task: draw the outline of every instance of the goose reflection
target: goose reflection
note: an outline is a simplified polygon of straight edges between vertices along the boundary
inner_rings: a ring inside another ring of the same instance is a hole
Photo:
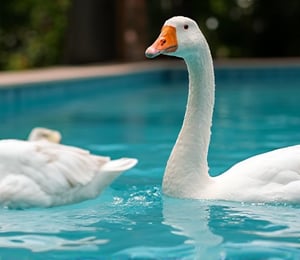
[[[284,254],[290,254],[294,249],[296,254],[299,247],[300,224],[298,218],[300,211],[300,206],[281,204],[277,205],[273,204],[254,204],[219,201],[181,200],[167,197],[163,197],[163,212],[164,224],[170,226],[173,234],[186,237],[185,244],[193,245],[193,249],[194,259],[223,259],[238,254],[250,256],[263,252],[270,252],[274,255],[281,257],[288,257]],[[281,247],[289,248],[292,251],[287,250],[279,249]]]
[[[163,210],[164,224],[171,226],[173,229],[172,233],[181,236],[185,236],[186,238],[185,244],[193,245],[194,249],[193,255],[198,256],[194,259],[209,259],[206,257],[210,257],[210,259],[216,259],[219,254],[217,247],[222,243],[223,239],[222,235],[214,234],[209,227],[210,217],[211,212],[210,210],[210,206],[207,201],[191,200],[181,200],[167,197],[163,197]]]
[[[30,250],[35,257],[37,253],[44,254],[51,254],[55,251],[75,253],[80,251],[94,258],[102,253],[114,259],[235,259],[246,255],[250,259],[258,259],[256,255],[271,255],[280,259],[299,259],[299,243],[300,225],[298,218],[300,211],[300,205],[281,205],[247,204],[231,202],[191,200],[176,199],[162,196],[159,187],[147,186],[122,192],[117,191],[119,186],[115,184],[114,189],[109,189],[100,197],[95,200],[72,205],[48,209],[34,209],[23,211],[0,209],[0,247],[6,249],[11,255],[7,255],[7,259],[16,259],[19,253],[21,258],[25,250]]]

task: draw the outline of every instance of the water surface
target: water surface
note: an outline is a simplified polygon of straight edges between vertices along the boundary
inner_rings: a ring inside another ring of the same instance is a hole
[[[148,82],[143,86],[126,82],[120,85],[114,85],[107,91],[101,90],[101,79],[92,83],[100,87],[93,94],[74,99],[67,98],[47,104],[33,104],[27,109],[18,109],[10,106],[9,111],[2,110],[2,121],[0,132],[2,138],[25,138],[33,126],[44,126],[58,129],[63,133],[63,143],[88,149],[97,154],[108,155],[114,158],[125,156],[139,158],[139,165],[123,175],[98,198],[77,204],[47,209],[14,210],[0,209],[0,254],[3,259],[255,259],[300,259],[300,206],[289,204],[255,204],[239,202],[184,200],[169,198],[162,194],[161,185],[165,164],[180,128],[185,107],[187,91],[187,82],[183,79],[177,80]],[[214,115],[209,161],[211,174],[218,175],[235,163],[252,155],[281,147],[300,143],[300,79],[296,77],[276,76],[256,77],[255,69],[250,76],[224,78],[217,75],[216,104]],[[259,70],[258,75],[265,74]]]

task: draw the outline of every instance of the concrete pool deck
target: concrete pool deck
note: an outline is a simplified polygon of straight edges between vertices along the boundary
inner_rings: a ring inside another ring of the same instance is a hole
[[[126,63],[119,64],[97,65],[71,66],[61,66],[19,71],[0,72],[0,88],[3,88],[11,86],[19,86],[30,83],[46,82],[58,80],[63,80],[83,78],[119,75],[131,73],[169,68],[184,68],[184,64],[182,60],[171,59],[169,60],[149,61],[149,60],[140,62]],[[272,59],[240,59],[220,60],[214,61],[216,67],[226,67],[230,68],[249,67],[265,67],[269,66],[278,67],[285,67],[290,66],[295,67],[300,67],[300,58],[281,58],[279,59],[276,58]]]
[[[140,62],[119,64],[99,65],[73,66],[62,66],[45,68],[21,71],[0,72],[0,88],[7,87],[11,85],[15,86],[29,83],[46,82],[57,80],[63,80],[84,78],[93,77],[120,75],[133,73],[151,70],[156,70],[166,68],[179,66],[182,67],[183,63],[179,61],[164,62],[155,62],[157,63],[151,62]]]

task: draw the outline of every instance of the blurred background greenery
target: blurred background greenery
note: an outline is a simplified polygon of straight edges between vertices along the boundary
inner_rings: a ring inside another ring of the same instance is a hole
[[[0,70],[13,70],[49,66],[61,64],[79,64],[109,62],[132,61],[144,59],[144,50],[157,36],[164,21],[175,15],[184,15],[195,19],[199,24],[211,47],[214,58],[251,57],[285,57],[300,56],[300,0],[194,0],[79,0],[2,0],[0,11]]]

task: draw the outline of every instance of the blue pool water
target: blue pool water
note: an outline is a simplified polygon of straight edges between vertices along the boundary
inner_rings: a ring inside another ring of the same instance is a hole
[[[186,70],[174,70],[168,69],[120,76],[38,84],[29,87],[0,90],[0,138],[25,138],[33,126],[44,126],[58,129],[63,133],[63,143],[89,149],[95,153],[114,157],[129,156],[139,158],[139,164],[122,176],[98,198],[77,204],[47,209],[14,210],[0,209],[0,259],[7,259],[231,259],[249,259],[253,260],[272,259],[300,259],[300,205],[280,204],[258,204],[216,201],[182,200],[165,197],[160,189],[165,164],[182,122],[187,94]],[[216,70],[216,102],[209,159],[211,174],[217,175],[235,163],[252,155],[280,147],[300,143],[300,67],[285,68],[221,68]]]

